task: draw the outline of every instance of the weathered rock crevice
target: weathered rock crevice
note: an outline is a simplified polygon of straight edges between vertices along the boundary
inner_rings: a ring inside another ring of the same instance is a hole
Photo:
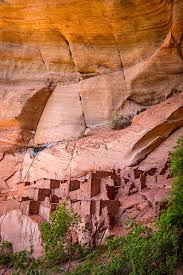
[[[176,45],[177,50],[179,55],[182,60],[183,60],[182,46],[183,37],[183,33],[182,32],[179,43],[177,44]]]
[[[45,71],[48,71],[46,62],[44,58],[43,59],[43,55],[40,48],[39,49],[40,57],[42,61],[44,68],[45,66]]]
[[[86,129],[87,128],[86,123],[85,115],[83,109],[83,103],[81,95],[79,93],[79,99],[81,104],[82,114],[84,122],[85,128],[82,135],[83,135]]]
[[[40,120],[42,114],[49,98],[55,88],[55,85],[49,83],[48,86],[43,88],[38,91],[29,99],[28,100],[22,108],[22,110],[20,114],[16,119],[20,122],[21,128],[21,134],[25,142],[27,145],[31,137],[34,137],[35,131],[36,133],[37,126]]]

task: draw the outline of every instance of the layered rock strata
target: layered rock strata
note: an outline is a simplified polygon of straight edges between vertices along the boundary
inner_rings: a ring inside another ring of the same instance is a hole
[[[0,128],[8,127],[7,137],[3,135],[4,140],[11,138],[10,142],[19,142],[22,137],[21,133],[24,128],[35,132],[38,124],[38,130],[36,134],[36,143],[41,143],[80,136],[86,127],[91,127],[104,123],[109,120],[113,111],[118,110],[123,113],[128,114],[145,106],[150,106],[165,99],[171,94],[182,90],[183,82],[183,61],[182,57],[183,45],[183,5],[181,0],[155,0],[148,2],[143,0],[117,1],[93,0],[89,2],[85,0],[74,1],[58,0],[54,1],[48,0],[33,1],[8,0],[0,2],[0,50],[1,66],[0,73],[2,110],[0,112]],[[33,116],[37,107],[43,114],[39,124],[39,116],[27,121],[23,114],[19,117],[18,109],[23,112],[26,107]],[[45,84],[48,88],[53,83],[58,86],[49,100],[43,113],[43,107],[48,99],[48,95],[45,91]],[[16,111],[10,111],[6,114],[8,105],[13,99]],[[41,108],[39,95],[35,99],[35,87],[44,102]],[[24,105],[33,100],[36,107]],[[55,132],[53,137],[47,134],[51,131]],[[61,103],[59,111],[55,107]]]

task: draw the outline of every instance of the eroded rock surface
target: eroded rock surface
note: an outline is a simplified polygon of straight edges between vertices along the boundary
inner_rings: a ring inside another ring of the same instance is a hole
[[[101,170],[106,171],[113,169],[117,170],[137,163],[147,155],[160,144],[174,131],[182,126],[183,126],[183,92],[177,96],[173,97],[158,105],[154,106],[133,119],[132,125],[125,129],[118,131],[113,131],[106,127],[93,131],[93,135],[68,142],[58,142],[55,147],[55,143],[50,144],[49,148],[42,151],[33,158],[32,159],[30,151],[25,155],[22,177],[29,181],[33,181],[41,178],[69,179],[71,176],[74,177],[82,176],[86,174],[90,171],[97,171]],[[50,167],[50,163],[54,163],[55,164]]]
[[[34,249],[34,257],[40,257],[42,254],[42,248],[40,239],[39,222],[42,222],[41,218],[34,217],[24,216],[21,211],[17,210],[14,210],[10,211],[6,214],[0,217],[1,231],[1,239],[4,240],[8,240],[12,243],[14,252],[26,249],[28,251],[30,251],[32,245]]]

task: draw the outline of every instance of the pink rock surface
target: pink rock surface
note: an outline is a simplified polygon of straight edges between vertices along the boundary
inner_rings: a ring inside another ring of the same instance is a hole
[[[13,245],[13,249],[16,253],[16,251],[27,249],[25,250],[30,250],[31,245],[33,245],[34,253],[34,257],[38,257],[42,255],[42,248],[40,240],[39,222],[41,221],[41,218],[36,219],[36,218],[23,215],[19,210],[13,210],[0,217],[1,229],[1,236],[2,240],[9,240]]]

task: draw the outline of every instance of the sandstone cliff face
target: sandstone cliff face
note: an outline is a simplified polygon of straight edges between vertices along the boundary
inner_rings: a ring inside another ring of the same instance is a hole
[[[38,123],[38,132],[36,136],[36,143],[59,140],[63,138],[79,136],[85,127],[93,126],[104,122],[109,119],[113,110],[118,109],[126,113],[139,109],[143,105],[150,105],[164,99],[173,90],[182,90],[182,84],[183,62],[182,57],[183,43],[182,45],[183,5],[181,0],[154,0],[149,2],[142,0],[118,1],[120,0],[102,1],[92,0],[66,1],[62,0],[52,1],[47,0],[35,1],[8,0],[0,2],[0,54],[1,62],[0,79],[3,84],[1,88],[1,95],[2,109],[0,113],[1,128],[5,126],[29,130],[36,129]],[[27,122],[27,112],[35,113],[35,104],[40,107],[40,97],[35,98],[35,93],[43,89],[41,97],[44,102],[42,107],[48,99],[48,92],[45,92],[45,84],[48,90],[51,82],[58,82],[58,86],[50,98],[39,123],[39,116],[33,119],[30,126],[30,118]],[[7,115],[8,102],[13,101],[15,107]],[[21,138],[14,128],[11,139]],[[57,131],[57,125],[61,134],[56,133],[52,137],[48,136],[50,131]],[[64,97],[64,102],[60,106],[60,111],[54,111],[57,105]],[[34,104],[25,105],[34,98]]]
[[[0,199],[3,206],[0,211],[1,219],[1,237],[13,241],[15,250],[26,247],[31,236],[38,249],[34,253],[40,256],[38,223],[42,220],[49,219],[49,214],[63,198],[67,198],[71,207],[82,217],[81,226],[75,239],[87,245],[102,242],[108,234],[123,234],[125,230],[121,222],[125,218],[135,218],[147,224],[152,224],[154,218],[161,210],[161,200],[168,196],[168,191],[171,185],[171,178],[168,171],[168,153],[175,146],[177,138],[182,135],[183,119],[183,22],[183,0],[154,0],[150,1],[140,0],[90,0],[54,0],[25,1],[21,0],[1,0],[0,5],[0,157]],[[126,115],[143,108],[149,109],[133,119],[132,126],[120,131],[112,131],[106,124],[114,110]],[[18,237],[14,237],[17,233],[7,230],[11,223],[17,224]],[[82,137],[87,132],[90,136]]]

